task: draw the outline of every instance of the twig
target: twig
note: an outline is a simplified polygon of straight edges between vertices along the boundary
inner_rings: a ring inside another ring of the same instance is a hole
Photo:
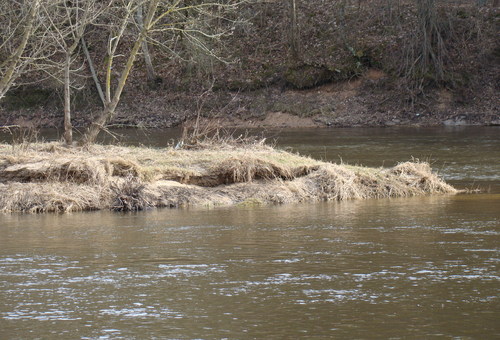
[[[11,129],[16,128],[20,128],[20,126],[18,125],[3,125],[5,126],[0,126],[1,131],[2,130],[5,130],[6,131],[12,135],[12,133]]]

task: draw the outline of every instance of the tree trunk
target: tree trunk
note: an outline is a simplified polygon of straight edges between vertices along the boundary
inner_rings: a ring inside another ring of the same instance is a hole
[[[298,26],[297,15],[297,0],[289,0],[290,12],[290,20],[291,24],[290,31],[290,46],[292,59],[295,63],[300,60],[300,39]]]
[[[71,56],[68,52],[66,56],[64,72],[64,138],[67,145],[72,145],[73,139],[72,135],[71,112],[71,99],[70,78]]]
[[[151,56],[149,50],[148,43],[146,39],[145,38],[141,45],[145,63],[148,81],[151,85],[154,85],[156,79],[156,75],[154,69]],[[137,10],[137,20],[139,27],[139,28],[142,32],[144,26],[143,19],[143,10],[142,5],[140,5]]]
[[[82,145],[88,145],[94,143],[101,129],[103,129],[107,122],[111,120],[114,115],[115,109],[109,107],[105,107],[98,117],[92,123],[87,130],[82,139],[81,142]]]
[[[143,41],[142,45],[142,49],[145,61],[146,68],[148,81],[152,84],[155,82],[156,78],[156,74],[153,67],[152,60],[150,55],[147,41]]]
[[[81,41],[82,47],[89,66],[90,72],[91,70],[92,77],[96,86],[98,93],[103,104],[105,107],[106,103],[105,96],[95,70],[95,68],[86,44],[84,37],[82,35]]]

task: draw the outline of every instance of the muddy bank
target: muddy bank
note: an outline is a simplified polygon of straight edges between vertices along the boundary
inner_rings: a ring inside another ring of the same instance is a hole
[[[485,83],[482,89],[465,100],[461,95],[445,89],[433,89],[428,91],[426,105],[414,106],[407,105],[398,90],[394,88],[394,81],[389,74],[377,69],[370,69],[362,74],[349,80],[332,82],[301,90],[277,86],[272,86],[261,89],[242,91],[230,91],[224,90],[205,92],[202,97],[199,92],[183,91],[167,88],[153,91],[131,90],[126,92],[123,97],[111,126],[121,127],[169,128],[193,121],[200,117],[220,127],[256,128],[347,127],[426,126],[500,125],[500,98],[497,94],[497,89],[491,84]],[[34,127],[62,128],[63,114],[61,107],[53,100],[41,106],[12,108],[7,105],[0,106],[0,125],[13,125]],[[101,109],[98,102],[90,100],[76,105],[72,124],[78,129],[83,129],[91,123],[93,118]]]
[[[56,143],[43,143],[28,145],[0,145],[0,212],[61,212],[99,210],[133,211],[157,207],[169,207],[274,204],[302,202],[410,196],[436,194],[454,194],[458,192],[432,172],[428,164],[406,162],[391,168],[369,168],[323,162],[272,148],[259,142],[248,144],[201,144],[180,148],[159,149],[94,145],[87,148],[65,148]]]

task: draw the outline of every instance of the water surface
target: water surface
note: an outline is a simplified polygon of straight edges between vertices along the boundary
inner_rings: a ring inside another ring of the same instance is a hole
[[[280,145],[317,157],[373,166],[389,165],[414,157],[430,159],[445,177],[460,187],[474,185],[489,189],[480,194],[336,202],[314,204],[206,209],[158,210],[129,214],[103,212],[56,215],[0,215],[0,338],[132,339],[136,338],[201,339],[296,339],[363,338],[426,339],[439,338],[484,339],[500,338],[499,268],[500,252],[499,128],[460,130],[430,129],[362,129],[281,131]],[[157,138],[158,143],[171,137]]]

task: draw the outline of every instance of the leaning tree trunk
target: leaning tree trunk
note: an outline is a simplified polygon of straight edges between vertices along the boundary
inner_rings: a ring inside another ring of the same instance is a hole
[[[22,58],[22,55],[26,48],[28,41],[31,36],[33,32],[34,22],[40,6],[40,0],[35,0],[32,5],[23,34],[21,41],[19,45],[15,50],[13,54],[8,58],[8,62],[1,66],[6,66],[6,70],[0,80],[0,101],[7,92],[11,86],[16,76],[16,71]]]
[[[82,139],[82,144],[89,144],[94,143],[99,133],[113,118],[122,93],[127,80],[145,36],[146,32],[143,30],[133,46],[126,64],[124,70],[122,71],[120,79],[116,87],[112,100],[108,103],[104,109],[86,131]]]
[[[107,98],[107,104],[104,109],[88,128],[81,141],[81,144],[89,144],[94,143],[99,133],[113,118],[123,90],[142,44],[145,40],[148,33],[151,28],[155,23],[153,23],[153,18],[156,12],[160,0],[152,0],[149,4],[148,11],[141,30],[131,50],[119,80],[112,98],[110,96],[110,79],[107,80],[106,90]],[[107,69],[108,78],[111,73],[112,64],[108,62],[108,71]]]
[[[81,42],[83,51],[87,60],[90,71],[100,98],[104,106],[106,105],[106,100],[100,83],[96,72],[95,67],[87,47],[86,41],[82,35]]]

